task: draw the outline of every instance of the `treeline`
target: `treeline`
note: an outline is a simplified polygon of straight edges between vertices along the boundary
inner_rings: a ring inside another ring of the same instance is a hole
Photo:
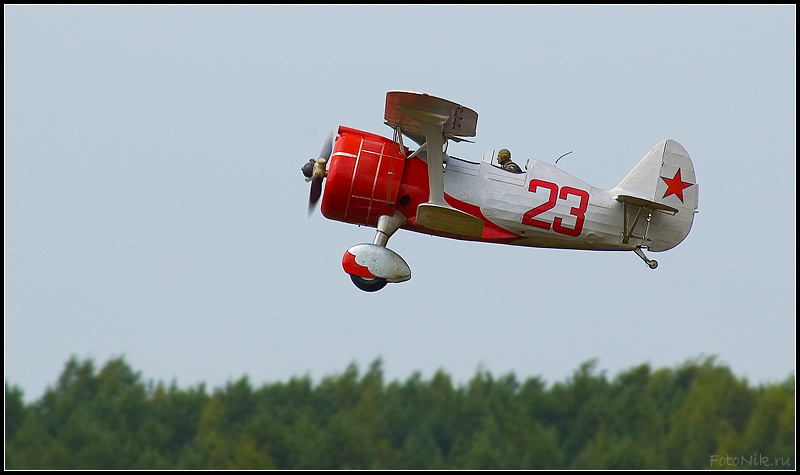
[[[38,401],[27,405],[19,388],[5,385],[5,461],[7,469],[697,469],[718,468],[795,469],[795,380],[793,375],[783,383],[752,387],[712,359],[690,362],[673,369],[652,370],[648,365],[637,366],[610,380],[590,362],[581,366],[567,381],[547,386],[539,377],[520,382],[512,374],[497,378],[481,370],[464,386],[457,386],[440,370],[428,381],[415,374],[405,381],[384,382],[380,360],[376,360],[363,375],[354,364],[343,373],[314,384],[307,376],[254,388],[246,377],[208,393],[203,386],[180,390],[174,385],[146,383],[122,358],[109,361],[97,372],[92,361],[69,360],[56,385]]]

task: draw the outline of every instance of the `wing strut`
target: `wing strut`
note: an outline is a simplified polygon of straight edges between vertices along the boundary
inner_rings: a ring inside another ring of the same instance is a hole
[[[623,243],[627,244],[631,238],[638,222],[642,216],[646,214],[649,219],[654,211],[659,211],[674,214],[679,211],[675,208],[664,204],[627,195],[619,195],[616,199],[623,203]],[[628,205],[632,205],[638,208],[632,224],[628,228]]]
[[[474,125],[477,121],[477,113],[452,102],[424,94],[405,92],[389,92],[387,96],[386,120],[389,125],[396,126],[405,131],[409,130],[413,133],[424,132],[425,142],[420,148],[425,148],[429,182],[429,197],[428,202],[420,204],[417,209],[416,224],[431,229],[454,234],[478,237],[482,235],[483,223],[481,219],[451,207],[444,198],[443,148],[446,132],[460,131],[469,136],[474,136]],[[468,120],[464,120],[463,116],[468,116]]]

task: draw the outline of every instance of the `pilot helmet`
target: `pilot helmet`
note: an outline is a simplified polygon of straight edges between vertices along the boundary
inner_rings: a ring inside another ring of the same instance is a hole
[[[502,163],[503,162],[511,159],[511,154],[509,150],[507,149],[501,149],[498,153],[498,161]]]

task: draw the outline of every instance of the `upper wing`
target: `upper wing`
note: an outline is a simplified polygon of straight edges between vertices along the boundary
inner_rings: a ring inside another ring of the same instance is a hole
[[[478,115],[475,111],[448,100],[422,93],[403,91],[391,91],[387,93],[384,118],[386,124],[394,128],[399,128],[403,133],[419,143],[423,143],[419,140],[426,135],[419,120],[441,122],[443,136],[457,140],[466,137],[474,137],[476,133]],[[428,117],[420,119],[420,115]]]

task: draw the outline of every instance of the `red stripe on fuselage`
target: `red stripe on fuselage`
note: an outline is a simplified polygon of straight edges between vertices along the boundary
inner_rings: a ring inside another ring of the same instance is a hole
[[[502,242],[511,242],[522,238],[522,237],[503,228],[489,221],[482,213],[479,206],[466,203],[459,200],[445,193],[445,199],[448,204],[454,208],[467,213],[480,219],[484,222],[482,237],[484,240],[488,240]]]

